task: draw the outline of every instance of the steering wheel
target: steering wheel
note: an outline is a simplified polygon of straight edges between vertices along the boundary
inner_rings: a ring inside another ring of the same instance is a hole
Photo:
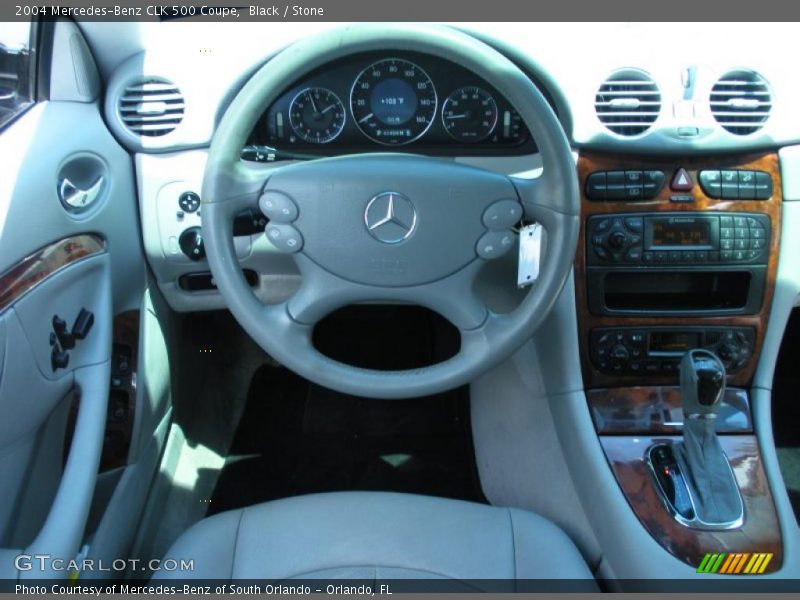
[[[501,54],[469,35],[443,26],[395,25],[352,25],[311,37],[288,47],[260,68],[233,100],[218,125],[211,144],[202,189],[202,228],[208,260],[217,286],[236,319],[264,350],[295,372],[316,383],[344,393],[383,399],[409,398],[438,393],[464,384],[508,357],[532,336],[552,307],[570,273],[579,231],[579,192],[574,162],[566,136],[549,104],[527,76]],[[239,154],[263,110],[302,75],[339,58],[362,52],[407,50],[433,55],[458,63],[490,83],[513,104],[535,139],[543,164],[541,176],[534,179],[515,178],[442,159],[399,153],[364,154],[322,159],[280,166],[242,161]],[[446,361],[414,370],[384,371],[365,369],[338,362],[320,353],[311,342],[314,324],[337,308],[367,300],[418,304],[439,313],[458,328],[462,340],[459,352]],[[490,246],[506,243],[519,217],[542,224],[547,237],[539,276],[521,303],[510,314],[496,314],[480,300],[473,287],[479,268],[493,257]],[[293,254],[302,278],[298,291],[284,303],[266,306],[255,297],[240,268],[233,245],[232,222],[237,213],[258,206],[270,219],[266,234],[277,248]]]

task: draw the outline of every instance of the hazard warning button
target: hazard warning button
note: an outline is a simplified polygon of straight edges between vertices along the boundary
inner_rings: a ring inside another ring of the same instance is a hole
[[[688,172],[683,168],[679,168],[675,173],[672,179],[670,187],[673,191],[690,191],[694,187],[694,183]]]

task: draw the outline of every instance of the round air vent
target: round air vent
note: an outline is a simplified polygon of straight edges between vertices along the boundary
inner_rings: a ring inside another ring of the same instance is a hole
[[[595,110],[599,119],[608,129],[617,134],[625,136],[636,136],[648,130],[658,117],[661,107],[661,95],[656,84],[645,72],[634,69],[625,69],[614,73],[601,85],[597,92],[595,102]]]
[[[768,118],[772,107],[770,90],[766,81],[756,71],[738,70],[724,74],[714,85],[710,94],[710,109],[715,119],[725,130],[736,135],[745,135],[753,133],[761,129]]]
[[[119,116],[126,128],[136,135],[156,137],[165,135],[173,131],[182,122],[184,111],[184,99],[179,89],[171,82],[162,78],[155,78],[149,77],[132,83],[126,86],[118,101]]]

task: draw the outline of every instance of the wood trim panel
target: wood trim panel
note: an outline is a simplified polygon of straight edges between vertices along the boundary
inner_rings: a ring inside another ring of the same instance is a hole
[[[82,234],[65,238],[48,245],[40,249],[23,259],[0,276],[0,312],[11,305],[23,295],[57,272],[80,260],[105,252],[106,244],[105,240],[97,234]]]
[[[681,435],[683,428],[683,416],[680,386],[643,386],[641,387],[597,389],[587,391],[587,399],[597,433],[601,435],[635,434],[652,435]],[[721,433],[753,433],[753,428],[748,395],[745,390],[727,387],[724,394],[720,412],[716,420],[716,432]]]
[[[633,157],[587,153],[580,155],[577,166],[581,190],[581,228],[575,263],[575,281],[580,350],[585,386],[589,388],[639,385],[643,383],[658,385],[676,384],[678,375],[610,375],[599,372],[591,364],[589,348],[590,330],[600,327],[631,327],[655,325],[696,326],[747,326],[756,328],[756,338],[752,357],[744,368],[728,378],[729,385],[745,386],[751,381],[764,339],[776,281],[781,231],[781,207],[782,191],[778,157],[775,153],[734,157],[704,156],[659,158],[637,156]],[[598,316],[589,312],[587,295],[586,222],[590,216],[598,214],[636,212],[686,211],[708,211],[762,213],[769,217],[771,225],[770,253],[767,266],[764,296],[760,312],[754,315],[703,317],[676,317]],[[665,171],[666,185],[655,199],[642,201],[590,201],[585,195],[585,178],[594,171],[625,170],[642,170],[659,169]],[[716,200],[705,195],[697,182],[697,172],[702,169],[736,169],[759,170],[771,174],[774,195],[768,200]],[[691,203],[674,203],[669,200],[671,193],[669,184],[674,171],[681,167],[686,168],[696,184],[691,193],[696,201]]]
[[[756,437],[751,435],[720,436],[720,442],[732,465],[745,504],[745,523],[740,529],[728,531],[705,531],[688,528],[680,524],[669,514],[659,498],[644,461],[644,452],[652,443],[681,439],[673,437],[645,437],[601,436],[600,441],[616,479],[638,519],[659,544],[682,561],[696,568],[706,553],[723,552],[773,552],[774,556],[765,572],[770,573],[780,569],[783,561],[780,527],[772,496],[762,464]]]

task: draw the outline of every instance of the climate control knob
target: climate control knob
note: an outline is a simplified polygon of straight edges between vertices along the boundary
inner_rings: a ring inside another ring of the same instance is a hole
[[[205,256],[205,251],[201,227],[191,227],[183,231],[178,240],[179,245],[184,254],[189,258],[194,261],[202,260]]]
[[[614,360],[619,362],[623,362],[627,361],[629,357],[629,353],[627,348],[623,344],[618,344],[611,349],[609,354],[610,358]]]

